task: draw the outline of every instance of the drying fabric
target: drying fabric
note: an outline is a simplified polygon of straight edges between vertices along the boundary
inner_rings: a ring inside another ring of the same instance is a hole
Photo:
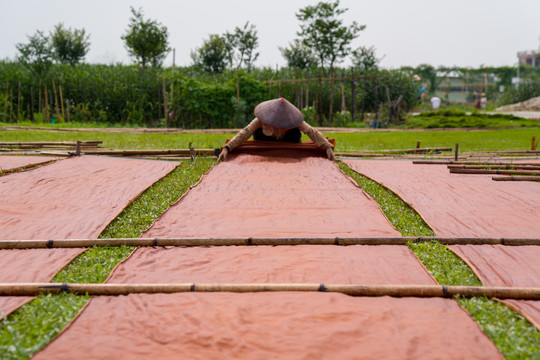
[[[52,161],[57,159],[54,157],[32,156],[10,156],[2,155],[0,158],[0,173],[3,171],[11,171],[19,169],[37,165]]]
[[[0,240],[39,239],[97,238],[106,226],[133,200],[149,186],[175,168],[179,163],[98,157],[79,157],[59,161],[53,164],[22,173],[15,173],[0,178]],[[27,249],[25,250],[0,250],[1,282],[45,282],[85,249]],[[19,306],[28,301],[28,298],[0,297],[0,313],[8,314]]]
[[[540,246],[515,246],[489,245],[456,245],[448,247],[468,264],[483,283],[488,286],[529,287],[540,288]],[[526,300],[504,300],[503,302],[512,308],[520,310],[525,317],[540,330],[540,301]]]
[[[163,214],[143,236],[150,237],[327,237],[337,236],[344,237],[377,236],[395,237],[401,235],[391,225],[382,212],[378,204],[356,185],[354,181],[342,173],[334,162],[318,156],[307,156],[301,151],[266,150],[260,151],[256,155],[244,153],[237,154],[231,153],[227,161],[217,165],[205,175],[202,181]]]
[[[453,237],[508,237],[539,238],[540,232],[540,184],[532,182],[493,182],[490,175],[450,174],[446,165],[424,165],[414,164],[410,161],[390,160],[348,160],[344,162],[357,172],[368,177],[390,189],[417,211],[438,236]]]
[[[509,237],[540,238],[540,184],[531,182],[493,182],[490,175],[450,174],[445,165],[416,165],[409,161],[371,161],[356,160],[345,162],[356,171],[386,186],[417,210],[439,237]],[[459,256],[471,266],[481,281],[486,285],[515,286],[540,286],[539,248],[530,247],[479,246],[450,246]],[[505,301],[509,306],[522,312],[540,330],[540,301]]]
[[[420,359],[447,358],[502,359],[501,355],[477,325],[455,301],[447,299],[381,298],[355,298],[340,294],[287,292],[242,294],[222,293],[145,294],[111,297],[93,297],[85,309],[58,338],[36,355],[34,359],[108,358],[121,353],[123,359],[148,358],[171,359],[213,359],[224,358],[247,359],[298,359],[302,358],[341,359],[375,358],[380,359]],[[436,284],[406,246],[301,246],[286,246],[183,248],[139,248],[112,273],[109,283],[212,282],[230,283],[239,282],[315,282],[385,284],[405,283],[412,284]]]

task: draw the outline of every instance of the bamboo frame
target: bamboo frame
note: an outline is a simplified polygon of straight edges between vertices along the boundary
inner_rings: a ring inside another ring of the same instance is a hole
[[[186,247],[209,246],[281,246],[304,245],[335,245],[339,246],[360,245],[405,245],[409,243],[415,243],[436,241],[444,245],[502,245],[511,246],[540,245],[540,238],[460,238],[428,237],[381,237],[321,238],[242,238],[118,238],[96,239],[60,239],[38,240],[0,240],[0,249],[54,248],[73,248],[103,246],[177,246]]]
[[[540,181],[540,176],[494,176],[493,175],[492,180],[497,181]]]
[[[0,288],[0,296],[35,296],[41,294],[55,294],[65,292],[77,294],[85,294],[97,296],[116,296],[132,294],[140,294],[202,292],[222,292],[243,293],[266,292],[314,292],[339,293],[352,296],[375,297],[385,296],[400,297],[438,297],[451,298],[455,296],[472,297],[478,296],[491,298],[506,299],[540,300],[540,288],[524,287],[502,287],[427,285],[370,285],[348,284],[296,283],[244,283],[234,284],[204,283],[200,284],[192,283],[162,284],[137,284],[53,283],[1,283]]]
[[[540,163],[536,163],[532,162],[529,163],[523,162],[516,163],[511,161],[495,161],[488,159],[482,160],[469,160],[465,161],[465,160],[460,161],[448,160],[414,160],[413,164],[441,165],[473,165],[477,164],[496,165],[513,165],[517,164],[521,165],[540,166]]]
[[[540,170],[540,162],[536,165],[523,165],[519,163],[513,163],[515,164],[497,165],[493,165],[489,164],[479,165],[455,164],[450,164],[446,166],[450,169],[483,169],[490,168],[490,170],[519,170],[517,169],[524,170]]]
[[[467,174],[485,174],[508,175],[523,175],[540,176],[540,170],[528,170],[530,171],[522,170],[492,170],[472,169],[450,168],[450,173]]]

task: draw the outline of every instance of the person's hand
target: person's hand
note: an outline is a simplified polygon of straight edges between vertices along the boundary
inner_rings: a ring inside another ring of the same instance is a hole
[[[333,150],[332,148],[328,148],[326,151],[328,159],[332,161],[336,161],[335,155]]]
[[[223,148],[217,160],[218,162],[223,161],[225,161],[229,152],[227,148]]]

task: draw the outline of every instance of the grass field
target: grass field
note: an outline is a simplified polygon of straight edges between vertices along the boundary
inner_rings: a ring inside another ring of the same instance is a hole
[[[457,142],[461,151],[512,150],[529,150],[531,146],[531,138],[540,139],[540,128],[526,128],[526,129],[434,131],[396,131],[380,130],[368,132],[348,133],[325,133],[325,135],[336,140],[336,152],[352,152],[362,150],[405,149],[416,147],[417,140],[421,142],[421,147],[454,147]],[[169,149],[188,148],[190,143],[195,148],[218,148],[224,145],[226,139],[230,139],[234,134],[138,134],[91,132],[63,132],[17,130],[13,131],[0,131],[0,142],[58,141],[89,140],[102,140],[104,148],[119,149]]]
[[[466,151],[489,150],[529,150],[531,137],[540,138],[540,129],[513,129],[509,130],[469,131],[424,131],[420,132],[380,131],[365,133],[338,133],[325,135],[336,139],[339,151],[352,151],[366,149],[414,148],[418,139],[424,146],[453,146],[456,142]],[[56,336],[87,302],[89,297],[66,294],[41,296],[22,307],[0,322],[0,354],[2,359],[24,359],[29,357]],[[214,164],[215,160],[198,158],[195,162],[187,161],[167,176],[152,186],[120,214],[99,237],[136,237],[185,192]],[[462,307],[471,314],[485,332],[508,359],[540,358],[540,333],[522,317],[512,312],[498,302],[481,298],[458,300]],[[146,149],[185,148],[191,143],[196,148],[215,148],[221,146],[231,134],[121,134],[99,133],[68,133],[37,131],[0,131],[0,141],[38,141],[103,140],[106,148]],[[354,178],[380,205],[383,211],[395,227],[405,236],[430,236],[434,233],[422,220],[418,214],[390,191],[368,179],[359,175],[340,163],[342,170]],[[114,267],[132,252],[132,247],[106,248],[95,247],[85,252],[59,273],[53,281],[70,282],[103,282]],[[435,243],[409,245],[430,272],[441,284],[462,285],[480,285],[478,279],[465,264],[445,247]]]

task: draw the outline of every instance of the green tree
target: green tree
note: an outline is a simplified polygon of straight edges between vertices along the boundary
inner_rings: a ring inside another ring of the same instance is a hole
[[[317,56],[320,67],[325,74],[325,66],[328,65],[330,74],[333,74],[335,64],[343,60],[351,51],[350,45],[352,41],[358,37],[359,32],[365,28],[365,25],[359,25],[355,20],[349,25],[344,25],[340,18],[348,9],[339,8],[339,0],[333,2],[320,2],[314,6],[307,6],[299,10],[296,16],[300,23],[300,31],[296,33],[302,39],[304,44],[311,48]],[[331,122],[333,110],[334,81],[331,83],[330,105],[328,121]],[[319,89],[322,86],[319,80]]]
[[[131,6],[132,16],[126,32],[122,37],[129,54],[132,57],[144,68],[149,64],[155,67],[159,67],[170,50],[168,43],[168,31],[166,27],[155,20],[145,20],[141,8],[137,11]]]
[[[87,35],[84,29],[78,29],[64,28],[63,24],[59,23],[51,34],[51,41],[55,59],[62,63],[73,65],[79,63],[87,54],[90,46],[89,39],[89,35]]]
[[[369,72],[378,68],[378,64],[380,60],[376,56],[375,49],[372,45],[371,47],[360,47],[353,51],[352,52],[352,62],[355,67],[360,70],[361,74],[365,74]]]
[[[279,47],[280,52],[287,62],[288,66],[291,68],[303,70],[315,64],[316,60],[311,49],[303,44],[299,39],[295,39],[293,43],[289,43],[289,47],[283,48]]]
[[[246,23],[243,28],[236,27],[233,33],[227,33],[223,36],[229,47],[229,52],[227,57],[232,68],[236,59],[236,69],[241,68],[243,64],[245,64],[247,72],[251,72],[254,63],[260,54],[254,50],[258,47],[258,40],[257,31],[254,25],[247,22]]]
[[[216,74],[224,71],[227,64],[227,58],[229,51],[229,46],[224,38],[216,34],[210,34],[208,40],[204,41],[202,46],[191,53],[191,56],[195,66],[201,69],[202,71]]]
[[[420,64],[415,70],[416,74],[418,74],[423,81],[425,80],[429,83],[427,91],[431,93],[435,92],[436,88],[439,84],[440,80],[437,75],[437,70],[432,66],[428,64]]]
[[[52,64],[53,56],[53,52],[50,39],[41,31],[37,30],[35,34],[28,37],[29,42],[25,44],[21,43],[17,44],[16,47],[19,52],[18,61],[35,73],[40,78],[44,78],[47,74]]]

